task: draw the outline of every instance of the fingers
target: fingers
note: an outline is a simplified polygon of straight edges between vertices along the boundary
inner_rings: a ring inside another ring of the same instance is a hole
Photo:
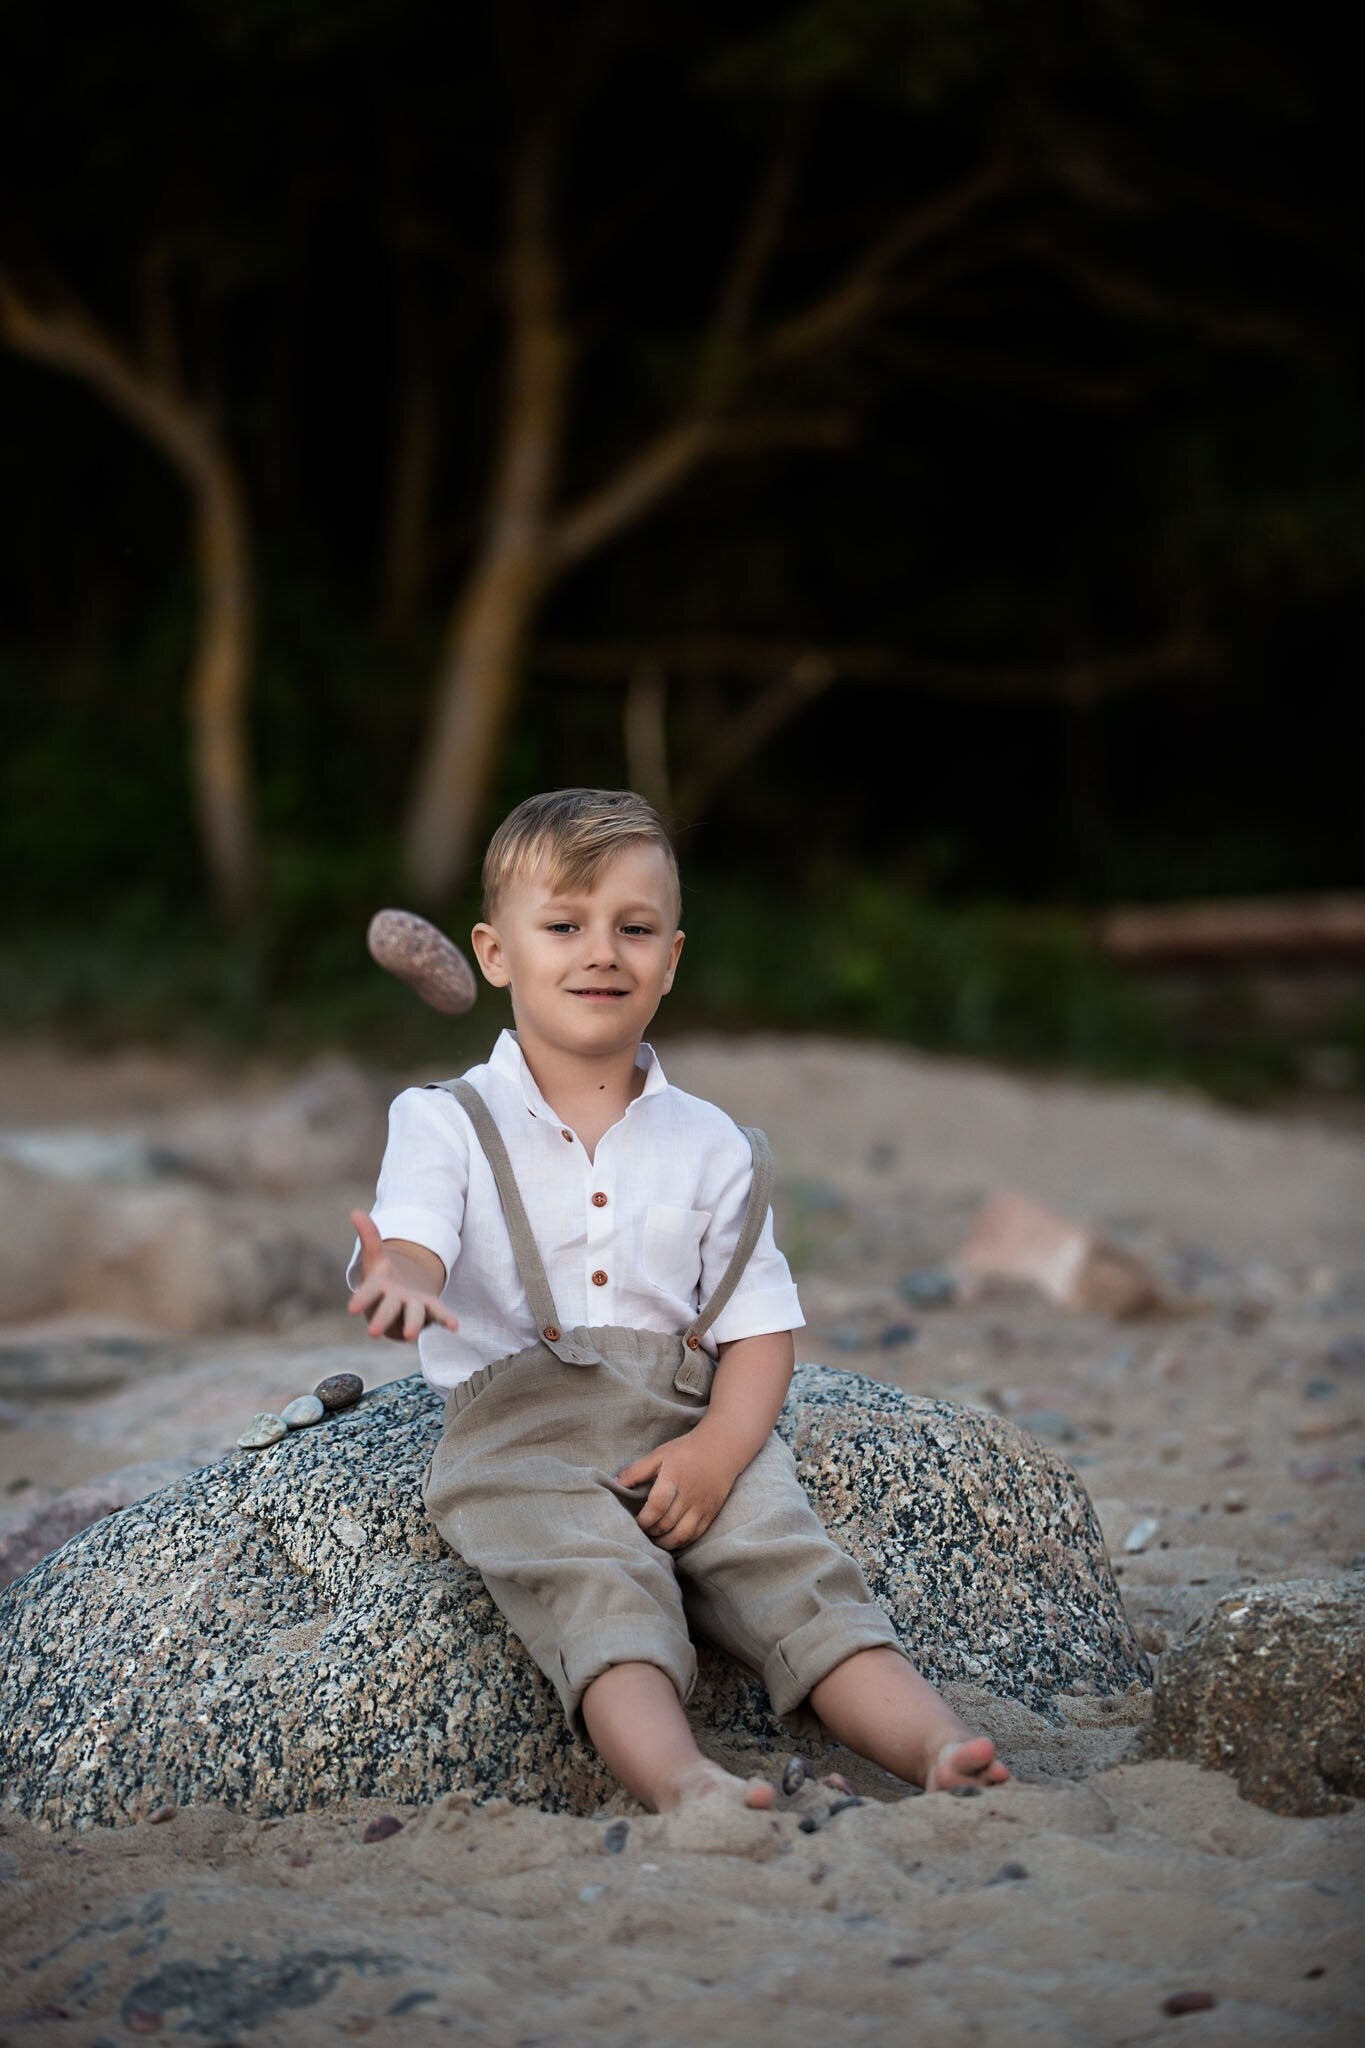
[[[383,1241],[371,1216],[366,1212],[358,1210],[351,1212],[351,1219],[360,1242],[364,1267],[367,1271],[375,1258],[383,1254]]]
[[[395,1286],[391,1276],[376,1273],[355,1288],[348,1306],[348,1314],[366,1316],[369,1335],[391,1336],[401,1341],[414,1341],[428,1323],[437,1324],[453,1332],[459,1329],[458,1317],[436,1297]]]
[[[652,1488],[644,1505],[637,1517],[638,1526],[651,1533],[673,1507],[678,1495],[677,1484],[660,1473]]]
[[[660,1462],[660,1453],[656,1451],[641,1457],[629,1465],[619,1470],[616,1475],[618,1482],[626,1486],[639,1486],[645,1484],[658,1471]]]
[[[696,1540],[710,1524],[712,1517],[699,1509],[692,1509],[683,1514],[666,1532],[656,1534],[654,1539],[660,1547],[673,1551],[683,1548]]]

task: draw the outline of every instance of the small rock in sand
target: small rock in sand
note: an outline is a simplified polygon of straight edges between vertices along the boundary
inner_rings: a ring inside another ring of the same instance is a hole
[[[629,1822],[622,1817],[610,1823],[604,1832],[603,1847],[607,1854],[618,1854],[624,1847],[629,1837]]]
[[[382,1815],[369,1822],[363,1833],[362,1840],[366,1843],[371,1843],[386,1839],[401,1831],[403,1824],[395,1816]]]
[[[1160,1523],[1156,1518],[1148,1517],[1140,1520],[1130,1529],[1124,1541],[1124,1552],[1131,1554],[1138,1554],[1144,1551],[1152,1539],[1159,1531]]]
[[[806,1768],[802,1757],[794,1755],[788,1759],[783,1769],[781,1780],[781,1790],[788,1796],[793,1795],[806,1780]]]

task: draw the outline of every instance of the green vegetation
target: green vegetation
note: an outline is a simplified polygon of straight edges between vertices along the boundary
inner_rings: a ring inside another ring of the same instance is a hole
[[[1300,1052],[1268,1026],[1258,1027],[1247,989],[1228,984],[1192,1018],[1096,952],[1077,913],[992,903],[941,903],[885,878],[830,864],[800,893],[703,875],[689,881],[685,914],[690,946],[664,1016],[666,1030],[790,1031],[876,1039],[1035,1071],[1195,1086],[1225,1101],[1270,1102],[1296,1082]],[[17,933],[0,954],[0,1030],[12,1038],[40,1033],[86,1051],[130,1042],[296,1058],[335,1048],[392,1066],[477,1059],[507,1015],[504,999],[488,990],[465,1019],[441,1019],[371,963],[363,945],[368,916],[392,897],[374,884],[371,861],[328,862],[316,858],[277,869],[273,914],[231,941],[202,919],[136,894],[90,918]],[[1333,1043],[1365,1056],[1365,1006],[1358,1003],[1330,1032]],[[462,939],[478,911],[471,900],[444,921]]]

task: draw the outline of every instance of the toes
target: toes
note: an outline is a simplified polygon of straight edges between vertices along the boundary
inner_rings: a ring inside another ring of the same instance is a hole
[[[1009,1777],[1008,1771],[996,1758],[994,1742],[983,1736],[947,1744],[939,1753],[927,1781],[926,1790],[980,1789],[983,1785],[1002,1783]]]

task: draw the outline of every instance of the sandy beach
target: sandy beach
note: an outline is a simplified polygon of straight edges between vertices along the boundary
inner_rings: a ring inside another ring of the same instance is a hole
[[[1136,1753],[1150,1697],[1064,1699],[1053,1723],[1013,1703],[954,1688],[954,1705],[996,1738],[1015,1779],[977,1798],[920,1795],[837,1749],[804,1751],[813,1770],[846,1770],[863,1801],[834,1815],[813,1782],[768,1812],[648,1816],[623,1793],[599,1816],[567,1817],[449,1794],[424,1807],[356,1803],[267,1821],[209,1806],[66,1836],[0,1820],[0,2043],[120,2044],[152,2035],[220,2045],[440,2038],[543,2048],[708,2042],[889,2043],[1355,2042],[1365,2019],[1365,1830],[1360,1809],[1293,1819],[1251,1805],[1226,1775]],[[778,1225],[807,1314],[797,1354],[1008,1416],[1061,1451],[1093,1499],[1133,1626],[1154,1667],[1231,1591],[1341,1573],[1365,1552],[1365,1140],[1358,1123],[1234,1113],[1185,1094],[1032,1079],[889,1048],[824,1041],[659,1038],[669,1077],[767,1131],[779,1163]],[[246,1416],[345,1366],[375,1382],[412,1371],[412,1355],[356,1339],[341,1289],[350,1207],[371,1197],[374,1171],[355,1159],[340,1178],[285,1194],[335,1265],[337,1301],[295,1300],[256,1323],[213,1331],[157,1324],[154,1301],[87,1292],[0,1328],[0,1539],[66,1492],[115,1471],[173,1473],[222,1455]],[[0,1053],[0,1137],[92,1133],[107,1160],[125,1140],[161,1144],[207,1103],[247,1118],[294,1077],[132,1053],[72,1062],[36,1047]],[[906,1281],[947,1265],[987,1195],[1020,1191],[1120,1243],[1159,1279],[1169,1307],[1128,1320],[1068,1310],[1018,1285],[934,1307]],[[698,1726],[698,1741],[736,1769],[777,1774],[791,1744],[730,1755]],[[370,1076],[377,1098],[422,1075]]]

